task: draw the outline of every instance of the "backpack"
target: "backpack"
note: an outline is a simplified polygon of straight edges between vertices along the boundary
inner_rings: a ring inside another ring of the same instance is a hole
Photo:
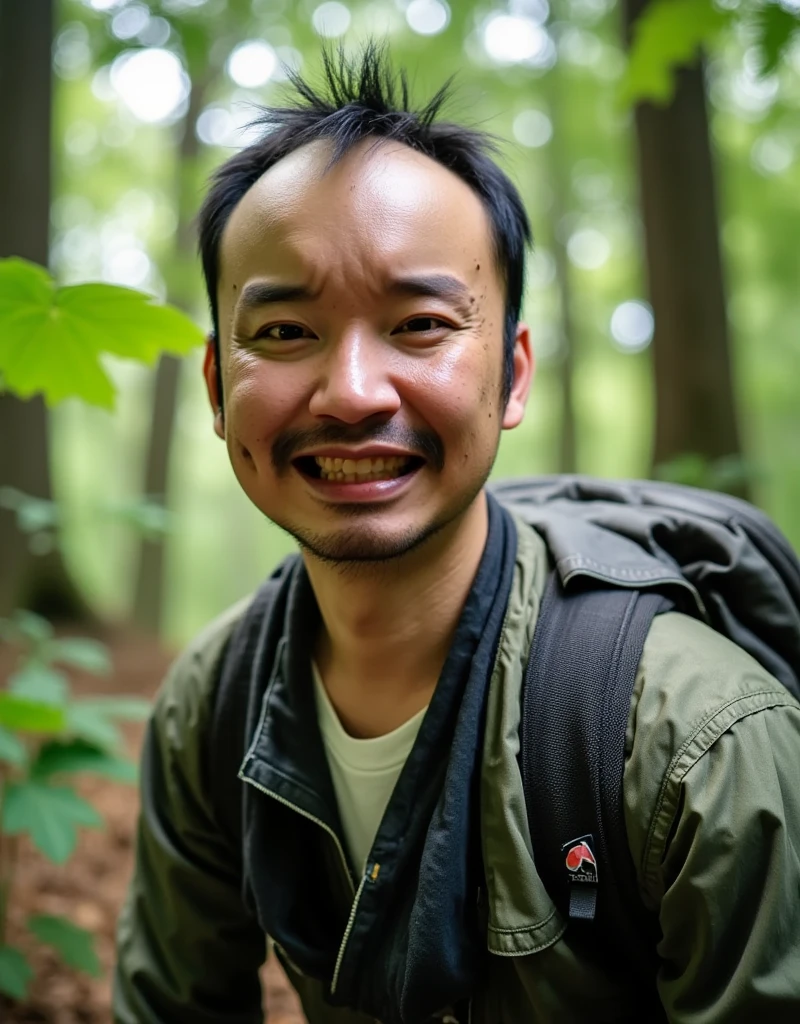
[[[627,968],[652,1007],[657,960],[658,920],[642,905],[624,823],[622,790],[625,735],[638,666],[653,617],[672,608],[697,617],[742,647],[800,700],[800,562],[785,537],[768,517],[744,500],[680,485],[645,481],[609,481],[580,476],[557,476],[506,481],[491,488],[496,497],[543,536],[552,562],[525,673],[521,726],[521,765],[533,851],[538,872],[559,910],[569,918],[574,937],[611,971]]]
[[[622,793],[625,735],[637,669],[653,616],[673,608],[699,618],[746,650],[800,700],[800,563],[786,539],[768,517],[742,500],[685,486],[645,481],[607,481],[578,475],[516,479],[491,486],[494,496],[543,536],[552,563],[525,672],[521,726],[521,764],[533,850],[538,872],[557,907],[569,919],[574,938],[613,971],[623,964],[647,1003],[653,1006],[658,921],[641,903],[624,823]],[[210,739],[215,758],[211,797],[224,814],[223,826],[241,832],[241,785],[236,776],[245,748],[248,669],[263,615],[278,591],[281,568],[255,596],[223,656]]]

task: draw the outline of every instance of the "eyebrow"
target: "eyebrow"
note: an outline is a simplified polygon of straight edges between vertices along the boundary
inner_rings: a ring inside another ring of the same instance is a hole
[[[304,285],[268,282],[261,282],[251,282],[243,288],[237,304],[237,312],[251,311],[267,305],[293,301],[309,301],[317,295]]]
[[[451,303],[465,313],[469,312],[470,290],[464,283],[454,276],[446,274],[431,274],[390,278],[385,291],[392,295],[407,297],[423,297],[438,298]],[[236,306],[236,314],[253,311],[265,306],[294,301],[312,301],[320,294],[301,284],[257,281],[250,283],[243,288]]]

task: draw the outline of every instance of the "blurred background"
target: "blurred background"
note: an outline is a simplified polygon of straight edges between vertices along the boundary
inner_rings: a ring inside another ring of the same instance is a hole
[[[210,171],[252,137],[247,126],[259,104],[280,102],[288,66],[316,78],[322,41],[353,47],[369,35],[385,39],[422,100],[453,73],[457,83],[450,115],[499,135],[502,161],[525,197],[535,234],[525,309],[538,357],[538,373],[524,424],[503,437],[494,476],[576,471],[614,477],[656,476],[745,494],[770,512],[797,547],[800,537],[800,49],[797,0],[674,0],[628,61],[632,25],[657,4],[639,0],[61,0],[1,1],[0,70],[4,110],[0,118],[0,255],[16,253],[49,265],[61,284],[100,279],[147,290],[184,308],[204,327],[209,322],[195,247],[195,218]],[[0,614],[20,605],[47,613],[82,610],[105,620],[130,622],[176,646],[262,579],[293,543],[252,508],[234,481],[222,443],[215,438],[202,383],[199,352],[182,362],[165,357],[155,371],[119,361],[112,366],[120,397],[114,414],[71,401],[50,410],[0,395],[1,471],[0,553],[4,567]],[[675,70],[694,56],[698,42],[707,44],[706,62]],[[35,496],[21,510],[19,493]]]

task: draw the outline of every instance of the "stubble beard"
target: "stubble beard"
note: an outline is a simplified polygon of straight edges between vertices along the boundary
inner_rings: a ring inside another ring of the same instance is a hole
[[[430,521],[401,533],[387,536],[378,529],[371,529],[367,524],[359,525],[357,520],[380,514],[383,505],[377,504],[338,504],[329,506],[331,512],[339,517],[351,519],[353,524],[326,534],[309,531],[286,520],[272,520],[281,528],[291,535],[303,550],[322,562],[344,569],[376,569],[419,550],[435,536],[456,523],[472,505],[482,490],[492,466],[455,502]]]

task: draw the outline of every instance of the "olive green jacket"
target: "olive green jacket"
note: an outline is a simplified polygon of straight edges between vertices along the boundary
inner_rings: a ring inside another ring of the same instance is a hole
[[[668,1021],[683,1024],[800,1021],[800,707],[785,689],[745,653],[698,621],[671,611],[654,619],[638,672],[628,725],[623,786],[626,826],[643,902],[660,918],[658,992]],[[243,898],[235,862],[213,814],[203,753],[223,648],[245,606],[241,603],[208,628],[177,661],[159,693],[142,767],[142,803],[135,873],[119,924],[113,1019],[119,1024],[250,1024],[261,1016],[237,1008],[258,1003],[257,972],[267,944]],[[521,686],[548,566],[543,541],[529,528],[517,521],[519,540],[515,574],[490,685],[481,777],[482,842],[487,891],[487,971],[470,1004],[471,1024],[557,1024],[581,1021],[623,1021],[636,1015],[632,992],[579,953],[562,918],[544,888],[533,860],[518,760]],[[304,977],[276,950],[312,1024],[360,1024],[366,1017],[327,1005],[320,982]]]

